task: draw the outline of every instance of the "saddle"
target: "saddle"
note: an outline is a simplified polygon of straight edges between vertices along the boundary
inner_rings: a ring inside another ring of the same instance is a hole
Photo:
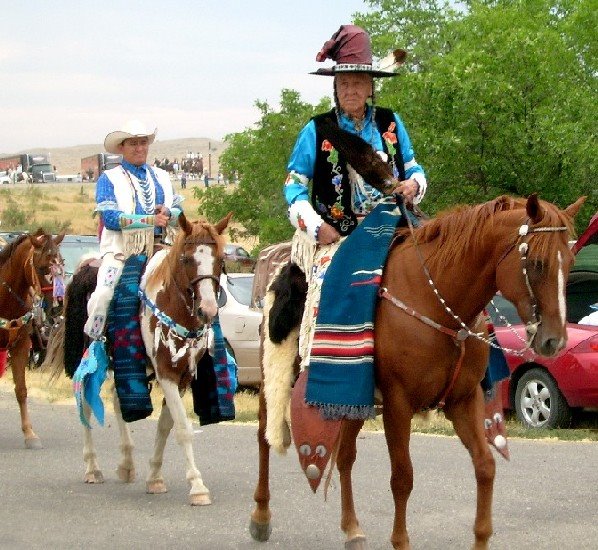
[[[265,295],[269,284],[274,278],[278,271],[289,262],[291,255],[291,249],[292,245],[291,241],[286,241],[268,246],[259,253],[255,268],[254,273],[251,301],[251,307],[256,308],[262,308]]]

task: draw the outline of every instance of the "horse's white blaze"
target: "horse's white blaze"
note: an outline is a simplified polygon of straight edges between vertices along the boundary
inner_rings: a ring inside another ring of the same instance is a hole
[[[565,279],[563,267],[563,260],[562,255],[560,251],[557,252],[558,270],[557,280],[558,296],[559,312],[562,324],[565,325],[566,319],[566,307],[565,284]]]
[[[210,278],[206,278],[199,282],[198,286],[200,295],[200,301],[199,305],[203,314],[209,318],[213,318],[217,313],[218,307],[214,287],[214,281]],[[198,246],[194,254],[194,258],[197,266],[197,276],[206,275],[212,275],[214,272],[214,267],[215,259],[212,253],[212,248],[206,245]]]

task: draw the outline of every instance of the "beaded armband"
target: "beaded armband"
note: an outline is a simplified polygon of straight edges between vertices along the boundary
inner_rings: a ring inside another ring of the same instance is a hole
[[[143,229],[155,226],[155,215],[139,214],[121,214],[119,217],[119,222],[120,226],[123,231],[137,229]]]

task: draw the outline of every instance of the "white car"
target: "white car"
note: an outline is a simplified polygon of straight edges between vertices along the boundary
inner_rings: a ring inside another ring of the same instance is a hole
[[[1,174],[0,172],[0,184],[8,184],[12,183],[10,176],[7,175],[6,172],[2,172]]]
[[[219,317],[224,336],[229,350],[235,358],[238,368],[238,382],[240,386],[249,386],[258,387],[261,379],[259,356],[259,346],[260,342],[259,329],[263,315],[261,310],[250,307],[253,279],[253,273],[233,273],[221,275],[221,286],[227,294],[226,304],[219,311]]]

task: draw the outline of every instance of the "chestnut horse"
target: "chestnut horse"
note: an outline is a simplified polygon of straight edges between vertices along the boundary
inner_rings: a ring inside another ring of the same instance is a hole
[[[33,316],[33,301],[32,292],[37,295],[41,295],[41,286],[39,278],[49,274],[52,263],[60,261],[59,245],[63,238],[64,233],[55,238],[45,233],[40,227],[35,234],[25,234],[20,236],[0,252],[0,362],[6,362],[8,353],[14,381],[16,397],[20,408],[21,426],[27,448],[42,448],[41,442],[32,427],[27,405],[27,390],[25,376],[31,345],[30,335]]]
[[[180,228],[172,246],[156,252],[146,265],[140,286],[143,305],[140,312],[141,331],[146,352],[149,360],[148,369],[153,371],[164,395],[157,428],[154,450],[146,483],[148,494],[166,493],[167,488],[162,475],[163,452],[170,431],[174,427],[176,439],[183,449],[186,462],[186,478],[190,484],[189,502],[193,505],[207,505],[211,503],[210,494],[195,463],[192,443],[193,430],[182,400],[182,395],[192,380],[197,364],[208,347],[208,327],[218,308],[217,297],[224,254],[224,238],[222,234],[228,224],[231,213],[214,225],[202,221],[190,223],[182,213],[178,220]],[[85,294],[93,289],[97,268],[88,264],[76,272],[66,294],[65,332],[68,336],[78,331],[81,336],[86,314],[80,312],[85,306]],[[122,417],[118,396],[115,390],[113,394],[114,409],[120,432],[121,461],[117,469],[118,476],[122,481],[131,482],[135,480],[135,467],[133,461],[133,443],[129,426]],[[93,484],[105,482],[99,466],[89,424],[91,409],[83,399],[83,410],[89,426],[84,426],[84,459],[86,466],[84,481]],[[63,332],[63,346],[67,371],[72,351],[65,348]],[[71,347],[78,347],[76,356],[81,357],[81,345],[77,346],[74,338],[67,336]],[[61,348],[54,343],[52,348]]]
[[[503,196],[480,205],[457,207],[413,230],[405,229],[390,251],[384,269],[375,316],[375,363],[376,381],[383,398],[382,413],[391,466],[391,485],[395,508],[391,540],[393,548],[408,549],[410,544],[406,526],[407,502],[413,486],[413,470],[409,452],[410,427],[413,414],[444,402],[443,410],[472,459],[477,487],[477,503],[474,530],[476,549],[486,549],[492,532],[491,512],[495,463],[484,433],[484,397],[480,384],[487,366],[488,346],[483,309],[497,291],[516,305],[519,315],[526,324],[531,346],[537,354],[554,357],[566,343],[564,284],[574,257],[567,244],[572,231],[572,220],[585,198],[563,210],[532,195],[528,200]],[[366,549],[366,539],[357,519],[352,495],[351,472],[356,456],[356,439],[364,421],[342,420],[336,464],[340,473],[341,501],[341,528],[347,535],[345,548]],[[254,497],[257,504],[252,514],[250,530],[255,540],[268,540],[270,533],[269,482],[268,478],[269,442],[266,438],[266,426],[274,406],[270,401],[271,391],[262,384],[259,417],[259,477]],[[273,348],[272,357],[264,357],[263,368],[276,369],[278,381],[292,382],[298,330],[295,325],[287,331],[288,337],[278,344],[269,341],[264,349]],[[270,287],[266,301],[265,316],[285,297],[293,296],[292,291],[273,293],[273,288],[279,288],[284,270]],[[282,447],[290,445],[289,427],[284,417],[280,423]],[[287,410],[290,388],[278,388],[283,401],[275,410]],[[266,335],[272,326],[266,317],[264,324]]]

